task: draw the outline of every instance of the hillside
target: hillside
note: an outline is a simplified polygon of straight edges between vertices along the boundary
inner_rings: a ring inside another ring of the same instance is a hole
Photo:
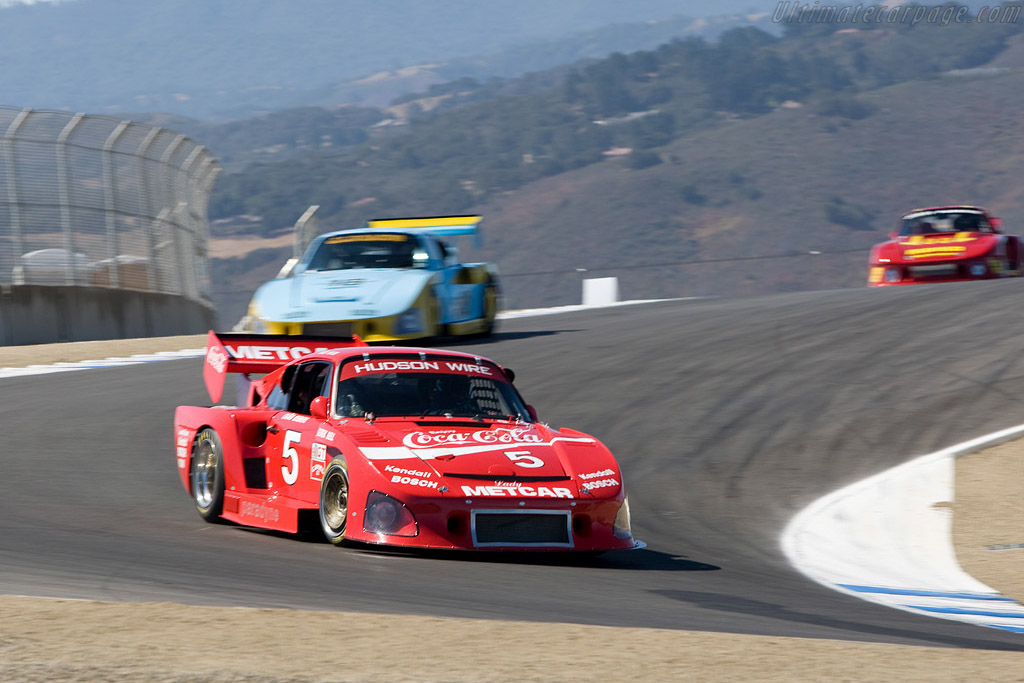
[[[864,97],[879,109],[872,116],[853,122],[813,113],[806,108],[785,109],[676,142],[660,151],[664,164],[633,171],[621,159],[536,182],[478,208],[486,217],[487,243],[478,253],[501,264],[511,305],[531,305],[579,302],[578,268],[587,268],[587,276],[618,276],[623,295],[630,298],[751,294],[772,291],[858,287],[865,283],[867,250],[896,226],[899,215],[913,207],[963,202],[984,205],[1003,217],[1006,229],[1024,234],[1024,137],[1018,133],[1017,113],[1024,107],[1024,69],[988,78],[942,79],[891,86]],[[840,202],[866,222],[854,228],[829,221],[829,208]]]
[[[281,164],[260,164],[219,182],[210,211],[222,219],[241,213],[276,216],[280,226],[293,221],[309,203],[322,204],[321,228],[352,227],[371,216],[476,211],[485,214],[485,246],[476,253],[467,243],[463,254],[497,261],[504,274],[509,307],[578,302],[581,277],[617,275],[624,297],[719,295],[863,285],[867,248],[884,237],[900,212],[918,205],[958,202],[985,204],[1005,217],[1010,228],[1024,219],[1014,182],[1022,161],[1014,118],[1021,105],[1022,71],[979,69],[1015,45],[1017,26],[992,27],[983,46],[975,42],[983,27],[800,33],[778,39],[749,29],[726,34],[718,45],[685,41],[568,70],[561,84],[510,97],[491,92],[449,108],[422,114],[401,131],[374,137],[346,154],[299,156]],[[213,262],[215,289],[228,318],[236,315],[253,287],[275,273],[287,252],[279,249]],[[239,234],[280,234],[269,225],[249,224]]]

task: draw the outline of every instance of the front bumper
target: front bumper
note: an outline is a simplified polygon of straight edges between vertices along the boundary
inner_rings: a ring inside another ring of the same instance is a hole
[[[947,282],[996,279],[1021,276],[1021,271],[1010,269],[1006,261],[1000,258],[988,257],[967,260],[936,262],[882,263],[872,264],[869,269],[868,286],[878,287]]]
[[[416,536],[403,536],[369,532],[364,527],[364,510],[352,511],[345,534],[347,540],[363,543],[415,548],[492,551],[577,551],[588,552],[633,549],[642,546],[628,533],[616,532],[615,521],[624,501],[616,499],[591,500],[491,497],[463,497],[452,495],[441,498],[405,498],[401,501],[414,515],[416,522]]]
[[[341,337],[357,335],[366,342],[396,342],[426,338],[434,335],[435,329],[424,329],[418,332],[407,334],[396,334],[394,331],[398,316],[389,317],[339,321],[297,322],[287,322],[259,320],[254,324],[252,331],[261,334],[272,334]]]

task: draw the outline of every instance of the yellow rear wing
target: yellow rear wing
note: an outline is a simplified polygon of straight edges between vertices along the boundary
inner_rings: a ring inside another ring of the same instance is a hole
[[[444,236],[471,235],[476,234],[482,217],[478,215],[461,215],[457,216],[443,216],[371,219],[368,223],[368,227],[374,229],[398,229]]]

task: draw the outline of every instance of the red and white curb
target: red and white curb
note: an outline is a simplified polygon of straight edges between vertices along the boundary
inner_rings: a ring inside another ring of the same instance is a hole
[[[879,604],[927,616],[960,621],[1024,634],[1024,606],[970,576],[959,566],[952,540],[955,458],[1023,435],[1024,424],[968,441],[916,459],[824,496],[795,516],[783,532],[780,545],[790,562],[807,577],[829,588]]]

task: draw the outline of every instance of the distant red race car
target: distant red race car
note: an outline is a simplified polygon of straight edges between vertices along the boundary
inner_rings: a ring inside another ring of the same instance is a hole
[[[922,283],[1017,277],[1022,276],[1020,237],[1002,233],[1000,219],[990,216],[986,210],[972,206],[947,206],[915,210],[904,215],[898,232],[890,233],[890,240],[872,248],[867,285],[876,287]]]
[[[337,545],[345,541],[423,548],[504,550],[605,551],[643,546],[632,538],[628,505],[619,467],[610,451],[594,437],[571,429],[556,430],[539,421],[512,383],[514,373],[483,357],[447,350],[367,346],[357,338],[318,338],[294,336],[217,334],[210,332],[203,376],[213,402],[220,401],[227,373],[268,373],[241,386],[240,406],[177,407],[174,426],[178,472],[200,515],[208,521],[223,520],[291,533],[318,522],[326,538]]]

